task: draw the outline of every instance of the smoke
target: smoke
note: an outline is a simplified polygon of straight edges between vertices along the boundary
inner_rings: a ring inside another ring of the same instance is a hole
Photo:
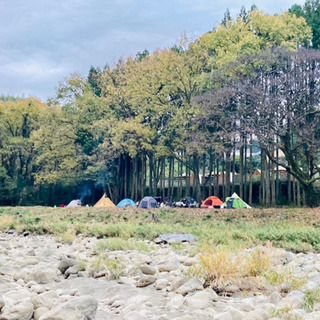
[[[86,197],[87,197],[91,196],[92,192],[92,191],[88,184],[85,184],[79,187],[78,188],[78,199],[80,199],[82,203],[83,203],[83,202],[85,198]]]

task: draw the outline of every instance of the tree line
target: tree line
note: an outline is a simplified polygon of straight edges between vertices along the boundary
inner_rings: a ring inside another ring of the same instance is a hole
[[[281,203],[318,205],[317,188],[320,168],[319,149],[320,145],[319,90],[320,55],[317,49],[315,26],[307,24],[307,4],[319,5],[314,1],[307,1],[298,14],[296,5],[281,15],[267,15],[253,6],[248,13],[243,7],[236,19],[231,19],[227,12],[221,24],[191,43],[184,35],[176,46],[151,53],[145,50],[127,59],[121,59],[112,67],[107,65],[103,69],[91,67],[87,79],[75,73],[59,86],[56,97],[44,103],[35,98],[19,99],[1,98],[0,107],[0,204],[35,204],[52,205],[68,201],[75,197],[86,197],[86,201],[93,203],[103,191],[116,202],[127,196],[138,201],[145,195],[160,195],[178,198],[189,194],[199,201],[212,194],[223,198],[235,191],[248,202],[269,206]],[[286,171],[286,181],[282,182],[279,171],[280,164]],[[254,173],[257,168],[259,173],[258,179]]]

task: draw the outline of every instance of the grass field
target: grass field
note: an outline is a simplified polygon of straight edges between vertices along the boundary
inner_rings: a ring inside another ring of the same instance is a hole
[[[152,210],[131,208],[99,209],[86,207],[75,208],[23,207],[0,207],[0,230],[5,231],[11,229],[15,229],[19,232],[27,231],[39,234],[51,234],[66,241],[71,241],[79,234],[100,238],[143,239],[151,240],[161,234],[177,232],[182,233],[192,233],[199,238],[198,249],[208,246],[224,245],[231,248],[250,247],[271,242],[273,246],[287,249],[297,252],[320,251],[320,209],[298,208],[246,209],[239,210],[213,209],[183,209],[173,208]]]

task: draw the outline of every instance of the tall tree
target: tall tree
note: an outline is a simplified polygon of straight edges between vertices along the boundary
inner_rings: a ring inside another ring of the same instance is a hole
[[[298,17],[303,17],[311,28],[312,30],[312,41],[311,46],[316,49],[320,49],[320,1],[318,0],[307,0],[303,6],[296,4],[292,6],[289,10],[289,11],[292,15],[296,15]]]

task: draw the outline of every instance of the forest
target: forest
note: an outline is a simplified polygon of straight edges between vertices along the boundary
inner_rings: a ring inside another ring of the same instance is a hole
[[[170,197],[177,200],[189,195],[200,201],[210,195],[216,195],[223,199],[236,191],[247,203],[267,207],[279,205],[320,206],[320,15],[320,0],[307,0],[303,6],[295,5],[280,15],[267,15],[253,5],[247,12],[243,6],[237,17],[232,18],[227,10],[221,22],[210,31],[191,42],[184,34],[176,45],[149,53],[146,49],[127,59],[120,58],[114,66],[91,67],[86,78],[75,73],[60,84],[55,97],[44,103],[35,97],[23,98],[0,95],[0,205],[59,205],[79,197],[84,203],[93,204],[105,193],[115,202],[127,197],[136,201],[147,195]]]

